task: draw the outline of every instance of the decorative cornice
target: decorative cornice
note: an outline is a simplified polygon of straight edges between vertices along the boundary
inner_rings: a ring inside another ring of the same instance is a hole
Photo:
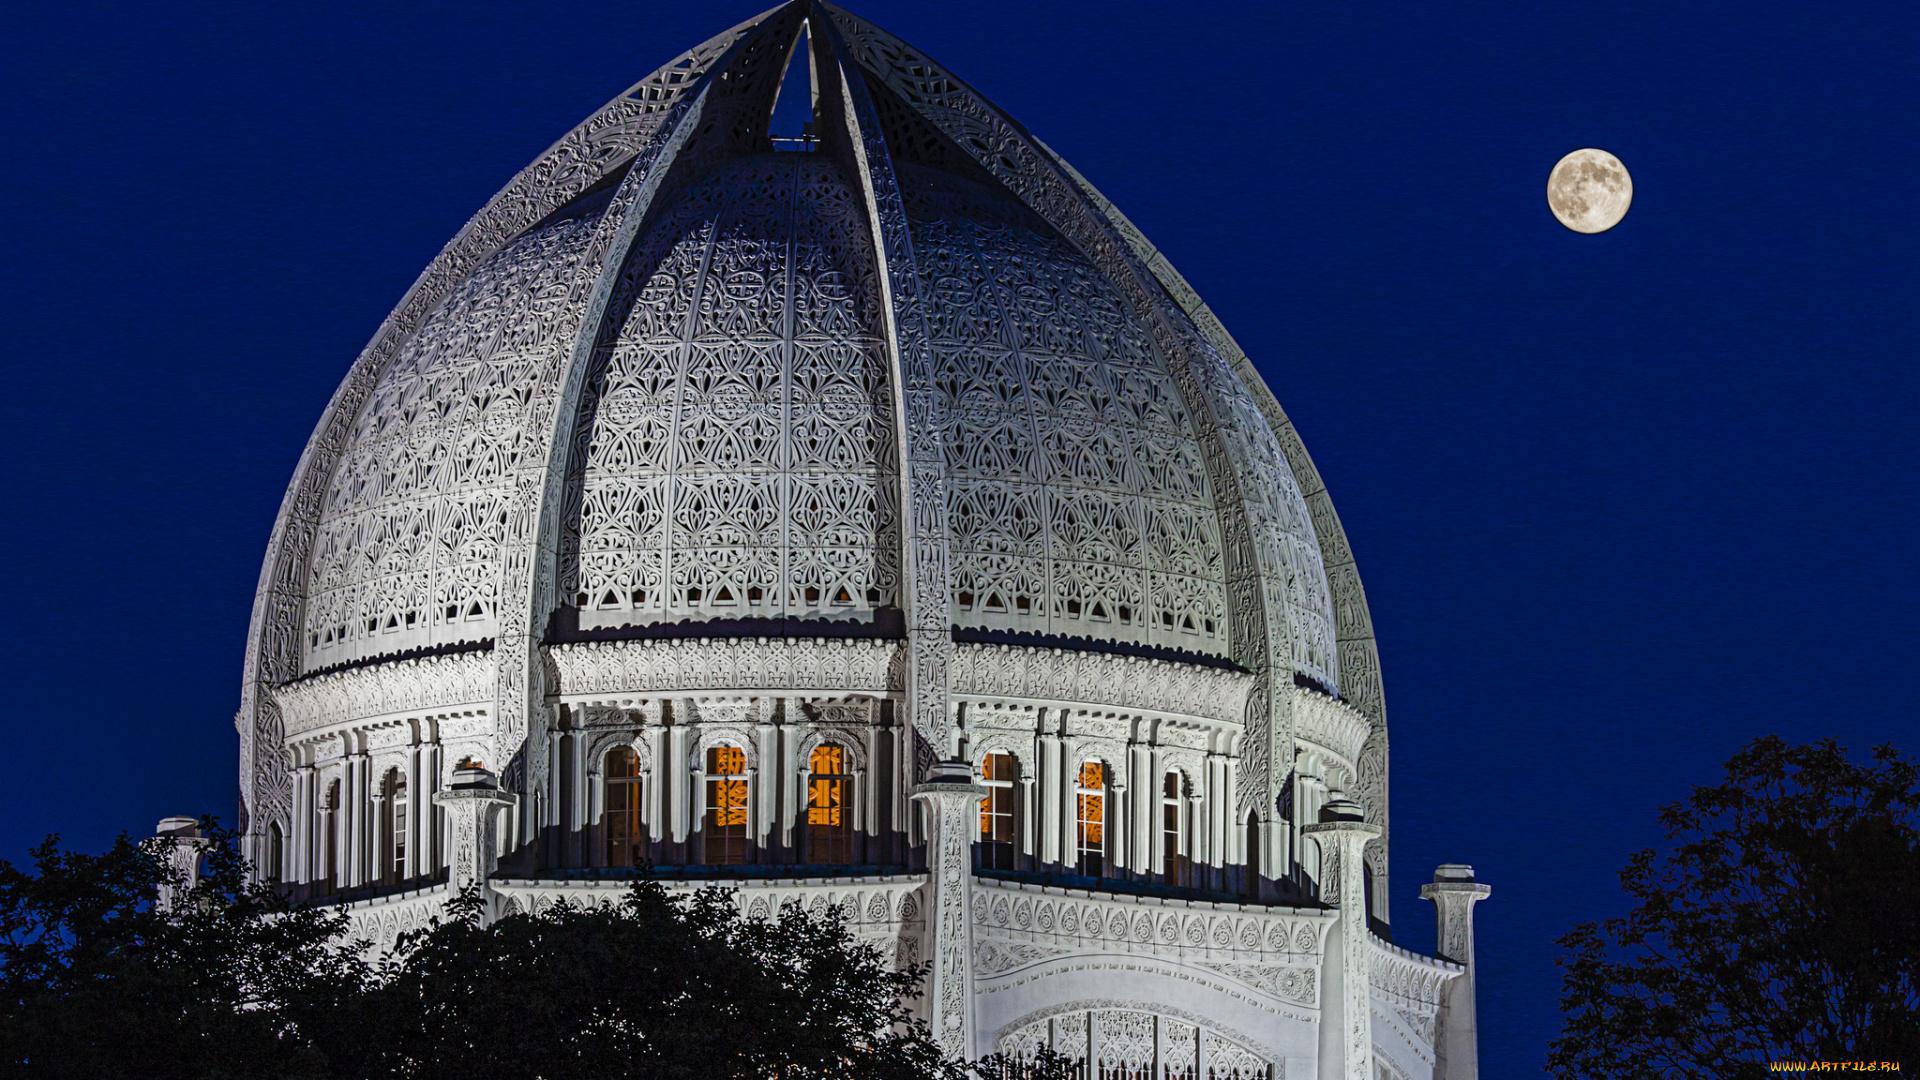
[[[477,703],[491,704],[494,696],[494,662],[492,652],[473,651],[377,664],[309,678],[278,688],[271,693],[282,714],[286,739],[293,739],[305,733],[336,724],[416,710],[436,710]]]
[[[1419,955],[1369,935],[1368,973],[1370,986],[1375,995],[1398,1007],[1421,1009],[1430,1012],[1440,1005],[1442,991],[1448,982],[1466,972],[1464,966],[1447,960]]]
[[[1303,687],[1293,687],[1290,692],[1296,739],[1312,743],[1341,757],[1350,768],[1356,766],[1372,727],[1368,717],[1355,707],[1325,694]]]
[[[1095,704],[1129,710],[1198,716],[1236,725],[1243,721],[1247,696],[1254,684],[1253,675],[1214,667],[1104,653],[965,643],[956,646],[953,669],[953,692],[959,695]]]
[[[1319,962],[1325,929],[1331,924],[1333,913],[1306,909],[1275,909],[1197,901],[1102,897],[1084,891],[975,879],[972,897],[974,921],[979,935],[1022,941],[1073,951],[1144,953],[1170,959],[1237,964],[1315,964]]]
[[[583,642],[550,647],[547,651],[556,676],[551,689],[560,698],[713,690],[800,690],[876,694],[901,691],[905,677],[902,642],[882,639],[834,638],[705,638]]]

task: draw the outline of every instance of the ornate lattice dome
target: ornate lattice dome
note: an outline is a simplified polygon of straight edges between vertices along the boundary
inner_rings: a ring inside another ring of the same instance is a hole
[[[479,665],[459,692],[490,728],[488,751],[522,787],[548,770],[536,743],[562,700],[552,649],[596,641],[850,638],[901,643],[894,681],[925,764],[960,755],[966,739],[950,698],[957,647],[988,644],[1195,665],[1251,678],[1235,747],[1234,816],[1273,817],[1296,755],[1295,687],[1350,704],[1370,725],[1344,754],[1345,790],[1384,816],[1384,723],[1370,623],[1344,535],[1292,424],[1214,315],[1124,217],[1050,150],[946,70],[874,26],[823,3],[795,0],[695,48],[608,104],[526,169],[447,246],[392,314],[341,385],[303,456],[270,545],[254,622],[240,725],[249,808],[281,820],[292,798],[283,703],[328,675],[459,655]],[[810,66],[814,121],[806,138],[776,146],[768,121],[792,64]],[[360,721],[313,715],[308,731]]]
[[[569,471],[556,508],[561,544],[555,607],[568,627],[610,629],[717,620],[884,621],[900,609],[899,410],[893,400],[878,261],[856,184],[828,154],[761,151],[720,158],[690,173],[653,209],[627,255],[570,415]],[[952,626],[964,629],[1132,644],[1227,658],[1233,654],[1224,535],[1245,524],[1224,521],[1202,445],[1208,436],[1136,305],[1053,227],[976,166],[900,163],[896,173],[921,289],[936,409],[908,420],[938,438],[943,451]],[[568,278],[578,274],[612,196],[605,189],[575,199],[486,258],[407,335],[357,414],[329,480],[304,580],[304,669],[496,636],[514,473],[552,424],[535,399],[569,357]],[[1260,528],[1281,573],[1293,670],[1335,687],[1332,601],[1305,500],[1271,435],[1248,447],[1258,519],[1236,505],[1226,512]],[[1232,372],[1219,371],[1220,389],[1247,398]]]
[[[1387,732],[1372,629],[1346,536],[1295,429],[1247,357],[1175,270],[1086,179],[957,77],[895,37],[820,0],[792,0],[685,53],[600,109],[516,177],[436,257],[351,368],[308,444],[275,524],[256,602],[239,718],[244,832],[254,865],[297,897],[341,904],[353,937],[388,945],[476,888],[490,917],[608,899],[641,871],[683,892],[724,876],[747,915],[834,908],[863,939],[927,978],[917,1010],[953,1057],[1064,1051],[1087,1073],[1254,1080],[1289,1074],[1439,1078],[1474,1071],[1471,904],[1488,893],[1463,866],[1443,866],[1433,886],[1446,960],[1417,957],[1374,936],[1387,917]],[[781,94],[811,95],[811,124],[783,141],[770,131]]]

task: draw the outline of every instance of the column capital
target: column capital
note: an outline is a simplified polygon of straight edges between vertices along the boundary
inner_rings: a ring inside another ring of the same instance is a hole
[[[198,819],[185,816],[163,818],[158,824],[154,843],[159,845],[163,860],[169,871],[169,882],[158,887],[157,907],[163,912],[171,912],[177,899],[186,895],[197,885],[200,858],[212,846],[212,841],[202,836]]]
[[[464,760],[454,769],[452,785],[433,794],[433,802],[448,813],[452,827],[452,844],[449,853],[449,882],[456,891],[486,880],[496,867],[498,847],[498,810],[518,805],[518,795],[499,789],[495,776],[476,761]]]

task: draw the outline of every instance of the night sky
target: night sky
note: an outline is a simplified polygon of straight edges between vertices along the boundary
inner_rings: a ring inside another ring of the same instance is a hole
[[[1491,1080],[1537,1074],[1557,1022],[1553,937],[1624,907],[1615,875],[1630,851],[1660,840],[1652,816],[1758,733],[1920,749],[1915,713],[1916,333],[1920,15],[1911,3],[1610,2],[938,3],[868,0],[853,9],[926,50],[1064,155],[1166,252],[1258,364],[1313,452],[1356,549],[1379,637],[1392,728],[1393,914],[1400,944],[1430,950],[1433,916],[1415,892],[1439,861],[1471,862],[1494,893],[1479,909],[1482,1069]],[[86,850],[173,813],[235,813],[236,701],[246,626],[266,537],[301,447],[350,363],[422,267],[498,187],[584,116],[664,61],[768,4],[124,4],[26,0],[1,32],[0,190],[8,224],[0,294],[7,390],[0,402],[0,676],[6,688],[0,856],[14,858],[49,831]],[[1636,182],[1632,212],[1610,233],[1579,236],[1550,217],[1543,190],[1553,162],[1585,145],[1617,154]]]

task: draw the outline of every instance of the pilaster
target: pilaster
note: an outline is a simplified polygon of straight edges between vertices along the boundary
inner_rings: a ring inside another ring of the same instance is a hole
[[[200,859],[212,842],[202,837],[197,819],[184,816],[162,818],[156,829],[156,838],[161,846],[163,860],[173,876],[172,880],[158,888],[157,906],[163,912],[170,912],[177,901],[190,893],[197,883]]]
[[[495,775],[470,759],[456,767],[451,787],[433,795],[434,803],[446,812],[450,820],[451,848],[448,852],[449,882],[456,892],[485,881],[496,868],[499,845],[500,812],[512,810],[518,803],[517,795],[499,789]]]
[[[973,1021],[974,993],[972,975],[973,944],[969,896],[971,846],[981,799],[987,792],[975,782],[970,766],[962,760],[938,763],[912,797],[923,809],[926,832],[930,895],[927,899],[927,941],[930,957],[927,1019],[937,1042],[949,1056],[970,1059],[975,1056]]]
[[[1473,906],[1490,895],[1490,886],[1475,881],[1471,865],[1442,863],[1436,870],[1433,882],[1422,886],[1420,896],[1436,904],[1436,950],[1441,957],[1460,963],[1466,968],[1465,976],[1452,980],[1446,989],[1441,1031],[1437,1035],[1435,1080],[1477,1080],[1477,1012]]]
[[[1381,827],[1361,820],[1363,809],[1345,799],[1336,799],[1323,806],[1320,822],[1305,826],[1302,831],[1322,844],[1322,899],[1340,910],[1333,944],[1328,950],[1320,1080],[1374,1080],[1371,1028],[1369,973],[1370,934],[1365,903],[1363,851],[1367,842],[1381,835]]]

